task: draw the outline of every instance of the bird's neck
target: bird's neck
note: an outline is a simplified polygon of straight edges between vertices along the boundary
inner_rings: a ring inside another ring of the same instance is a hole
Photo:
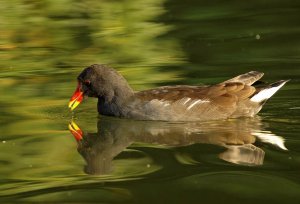
[[[108,93],[103,96],[99,96],[98,99],[98,112],[103,115],[120,116],[122,116],[122,112],[123,108],[129,100],[133,97],[134,93],[131,87],[126,83],[121,85],[116,86],[109,91],[109,93]]]

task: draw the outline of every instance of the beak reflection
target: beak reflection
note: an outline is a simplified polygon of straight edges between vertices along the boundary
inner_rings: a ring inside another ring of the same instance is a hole
[[[76,140],[79,141],[83,139],[83,133],[82,131],[74,121],[71,121],[68,126],[68,128]]]

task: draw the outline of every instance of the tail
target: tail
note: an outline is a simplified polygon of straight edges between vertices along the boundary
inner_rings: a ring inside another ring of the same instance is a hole
[[[265,103],[268,99],[278,91],[283,85],[289,81],[290,80],[280,80],[280,81],[273,83],[269,85],[268,86],[261,89],[256,93],[252,96],[250,100],[253,102],[261,103]]]
[[[247,85],[251,85],[260,79],[264,74],[264,73],[256,71],[250,71],[250,72],[243,74],[237,76],[222,83],[235,82],[239,82],[243,83]]]

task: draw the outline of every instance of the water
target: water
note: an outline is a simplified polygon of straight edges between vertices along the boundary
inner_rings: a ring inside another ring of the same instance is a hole
[[[127,1],[69,1],[9,1],[1,3],[0,44],[0,84],[1,88],[0,109],[0,150],[0,203],[15,202],[39,202],[162,203],[214,203],[218,202],[245,203],[300,203],[300,197],[300,138],[300,98],[299,94],[300,38],[299,20],[300,4],[295,1],[254,1],[248,3],[233,1],[173,1],[158,0]],[[67,110],[68,101],[76,86],[76,77],[83,68],[93,63],[107,63],[119,70],[136,91],[168,84],[205,84],[216,83],[247,71],[258,70],[265,73],[264,79],[269,82],[284,79],[292,79],[265,106],[256,118],[200,123],[174,123],[124,120],[96,115],[96,99],[89,98],[72,113]],[[77,141],[67,128],[70,122],[76,123],[83,132],[83,140]]]

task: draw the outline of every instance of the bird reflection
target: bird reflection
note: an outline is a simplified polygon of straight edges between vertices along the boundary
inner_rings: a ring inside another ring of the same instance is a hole
[[[69,129],[77,141],[78,145],[77,149],[85,160],[87,164],[83,170],[88,174],[109,174],[112,170],[112,162],[115,157],[133,143],[138,143],[164,145],[169,147],[186,146],[197,143],[218,145],[219,146],[225,147],[225,151],[219,154],[219,158],[225,161],[240,165],[255,166],[263,164],[265,152],[260,148],[255,146],[258,141],[276,146],[281,149],[286,150],[283,138],[275,135],[268,131],[262,131],[262,124],[259,118],[248,118],[236,120],[232,120],[211,122],[203,122],[175,123],[152,121],[139,121],[129,120],[107,117],[102,117],[98,121],[97,128],[99,132],[93,133],[83,132],[74,121],[69,122]]]

